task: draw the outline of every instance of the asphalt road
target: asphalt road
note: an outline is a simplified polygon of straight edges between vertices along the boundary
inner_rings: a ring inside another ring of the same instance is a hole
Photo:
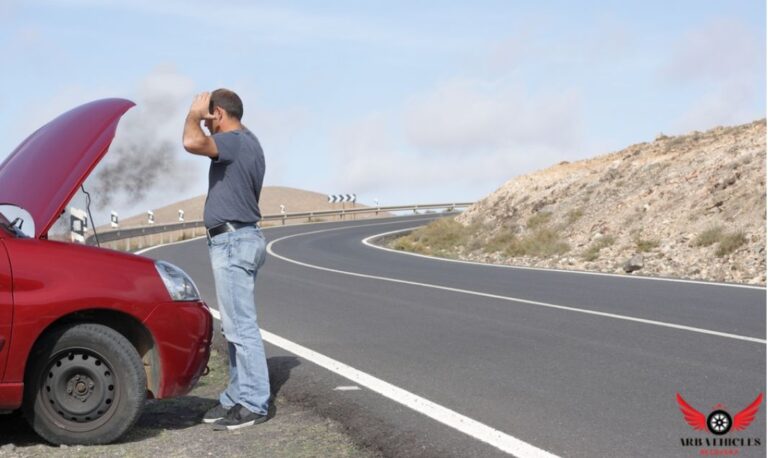
[[[261,328],[327,356],[550,453],[565,456],[696,456],[702,447],[682,447],[682,438],[715,438],[711,433],[693,431],[685,422],[674,399],[677,392],[706,416],[718,405],[733,416],[753,401],[766,388],[766,290],[762,289],[487,266],[447,262],[382,251],[362,244],[361,240],[371,235],[424,224],[430,217],[403,217],[391,219],[281,227],[264,230],[273,252],[259,275],[257,290]],[[322,409],[389,454],[417,454],[487,456],[501,453],[498,449],[367,390],[345,392],[333,391],[333,385],[345,385],[342,378],[306,362],[304,371],[291,373],[321,382],[300,384],[308,392],[292,394],[297,398],[312,398]],[[205,239],[150,250],[146,255],[174,262],[192,275],[210,306],[216,304]],[[765,456],[765,401],[752,425],[745,431],[728,433],[724,438],[760,438],[761,447],[739,446],[739,456]],[[277,354],[285,351],[269,345],[268,352]]]

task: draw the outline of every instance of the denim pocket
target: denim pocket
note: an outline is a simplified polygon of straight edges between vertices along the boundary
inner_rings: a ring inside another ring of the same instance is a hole
[[[222,234],[217,235],[214,237],[209,239],[208,241],[208,245],[211,246],[222,246],[227,244],[229,239],[228,235],[230,235],[228,233],[224,233]]]
[[[231,261],[233,265],[241,268],[252,274],[263,264],[265,256],[265,242],[262,236],[251,234],[246,237],[237,237],[232,243]]]

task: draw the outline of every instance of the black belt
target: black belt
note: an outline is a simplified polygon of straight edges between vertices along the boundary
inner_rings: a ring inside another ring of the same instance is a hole
[[[207,230],[208,237],[212,238],[220,234],[228,232],[233,232],[239,229],[246,227],[256,227],[256,223],[245,223],[231,222],[228,222],[215,226]]]

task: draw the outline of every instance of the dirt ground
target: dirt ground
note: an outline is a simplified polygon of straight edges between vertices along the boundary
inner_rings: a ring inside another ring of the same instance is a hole
[[[303,405],[288,402],[279,392],[290,371],[291,358],[274,357],[269,359],[273,395],[275,399],[275,417],[266,423],[230,432],[213,431],[210,425],[200,423],[205,411],[216,404],[217,394],[226,384],[227,375],[224,355],[214,350],[209,363],[210,371],[189,395],[174,399],[148,402],[142,415],[135,426],[117,443],[104,446],[51,446],[38,437],[19,414],[0,415],[0,457],[100,457],[104,456],[127,457],[203,457],[207,456],[226,457],[242,456],[257,457],[314,457],[318,456],[349,457],[369,457],[377,454],[357,446],[338,423],[322,417]]]

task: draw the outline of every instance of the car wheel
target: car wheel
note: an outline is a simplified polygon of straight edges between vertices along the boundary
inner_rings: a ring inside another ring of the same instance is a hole
[[[96,324],[77,324],[46,335],[30,358],[31,363],[25,382],[24,414],[35,431],[46,440],[55,444],[105,444],[116,440],[133,425],[141,413],[146,397],[146,376],[141,359],[136,350],[126,338],[109,327]]]

